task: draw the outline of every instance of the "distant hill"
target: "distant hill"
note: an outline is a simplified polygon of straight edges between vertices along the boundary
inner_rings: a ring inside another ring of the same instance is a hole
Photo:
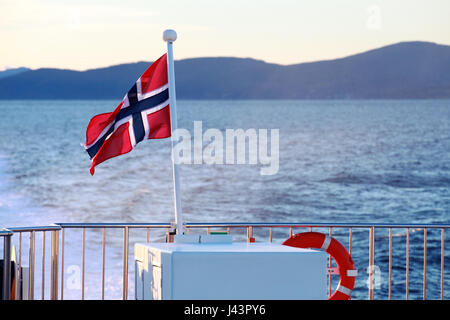
[[[284,66],[251,59],[221,57],[187,59],[175,61],[177,98],[182,99],[351,99],[450,98],[450,46],[426,42],[402,42],[339,59]],[[141,73],[149,66],[151,62],[138,62],[85,71],[79,71],[55,69],[41,69],[22,72],[0,80],[0,99],[121,99]]]
[[[5,71],[0,71],[0,79],[3,78],[18,74],[22,72],[28,71],[31,69],[23,67],[18,67],[20,68],[14,68],[3,70]]]

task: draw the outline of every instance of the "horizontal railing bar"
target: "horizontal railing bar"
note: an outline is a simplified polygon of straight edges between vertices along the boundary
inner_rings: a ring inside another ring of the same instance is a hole
[[[61,230],[61,227],[57,225],[52,225],[48,226],[40,226],[22,227],[17,227],[7,228],[13,232],[22,232],[41,231],[50,231]]]
[[[365,223],[271,223],[269,222],[259,223],[231,222],[229,223],[226,222],[222,223],[186,223],[185,226],[190,228],[221,227],[246,227],[250,226],[255,227],[335,227],[350,228],[348,227],[357,228],[369,228],[373,227],[378,228],[450,228],[450,224],[395,224],[373,223],[369,224]]]
[[[167,228],[173,225],[170,223],[58,223],[56,224],[62,228],[122,228],[126,227],[133,228]]]
[[[450,224],[396,224],[374,223],[312,223],[308,222],[296,223],[262,222],[196,222],[192,223],[185,223],[185,227],[192,228],[223,227],[229,228],[259,227],[278,227],[301,228],[307,227],[326,228],[330,227],[337,228],[424,228],[450,228]],[[0,236],[6,236],[11,235],[15,232],[48,231],[62,230],[60,228],[122,228],[126,227],[131,228],[169,228],[173,226],[173,223],[164,223],[55,223],[54,225],[46,226],[14,227],[9,227],[6,229],[0,229]]]
[[[4,237],[8,236],[12,236],[14,234],[13,231],[12,231],[9,229],[2,228],[4,229],[0,229],[0,236],[4,236]]]

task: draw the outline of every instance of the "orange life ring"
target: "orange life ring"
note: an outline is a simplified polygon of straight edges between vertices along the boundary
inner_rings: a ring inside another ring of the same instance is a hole
[[[304,233],[299,233],[292,236],[283,242],[284,245],[301,248],[313,248],[325,251],[332,256],[332,257],[336,262],[339,270],[340,280],[337,289],[329,298],[329,300],[349,300],[355,283],[356,271],[354,268],[354,263],[350,255],[342,244],[333,238],[326,235],[326,234],[315,232],[306,232]]]

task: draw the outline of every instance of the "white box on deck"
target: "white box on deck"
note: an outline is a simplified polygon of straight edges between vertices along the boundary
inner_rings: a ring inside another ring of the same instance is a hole
[[[160,299],[193,300],[198,299],[219,300],[278,299],[327,299],[327,277],[326,272],[328,260],[328,255],[321,251],[302,249],[270,243],[185,243],[169,243],[135,244],[136,282],[136,299]]]

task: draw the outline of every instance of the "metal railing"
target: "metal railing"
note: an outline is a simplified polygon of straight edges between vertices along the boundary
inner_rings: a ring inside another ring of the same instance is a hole
[[[387,293],[380,298],[392,300],[393,296],[393,279],[394,269],[404,272],[404,279],[395,285],[404,287],[404,299],[410,299],[410,286],[412,271],[411,262],[417,263],[421,259],[422,299],[427,299],[427,285],[432,277],[427,277],[429,270],[428,263],[430,252],[434,253],[431,263],[434,271],[433,280],[439,279],[438,287],[440,299],[444,299],[445,285],[445,231],[450,225],[446,224],[387,224],[320,223],[185,223],[187,233],[196,232],[210,232],[216,229],[223,230],[234,235],[243,242],[254,238],[258,241],[266,241],[283,240],[295,233],[314,230],[326,233],[346,245],[356,265],[368,265],[357,270],[368,272],[367,291],[367,298],[371,300],[375,299],[376,279],[376,260],[387,265]],[[101,290],[101,295],[96,299],[105,299],[106,231],[110,229],[118,229],[122,231],[121,247],[122,280],[122,299],[128,299],[130,231],[136,229],[146,230],[145,242],[150,242],[150,230],[158,230],[159,242],[164,241],[163,236],[168,235],[173,226],[171,223],[58,223],[50,226],[14,228],[3,229],[0,233],[4,240],[4,261],[10,261],[11,249],[11,238],[17,238],[19,251],[18,258],[19,280],[21,270],[23,250],[23,234],[29,234],[28,257],[29,268],[28,272],[29,280],[28,299],[34,299],[35,290],[36,242],[36,233],[42,232],[41,298],[45,299],[46,233],[51,232],[50,267],[50,299],[64,299],[64,269],[66,250],[80,247],[66,247],[66,230],[81,230],[81,252],[79,258],[81,262],[81,299],[85,299],[86,253],[86,229],[93,229],[101,232],[101,275],[96,280]],[[329,273],[328,290],[331,296],[333,284],[332,273]],[[419,231],[423,232],[420,246],[417,236],[411,241],[411,234],[417,235]],[[394,263],[394,251],[398,259],[404,260],[404,267],[398,263]],[[3,279],[9,279],[10,270],[4,269]],[[394,245],[404,250],[404,256],[400,254],[402,250],[394,250]],[[416,252],[422,249],[422,253],[411,256],[411,252]],[[333,262],[330,256],[329,261],[329,270],[331,270]],[[380,244],[376,251],[376,243],[384,243],[384,247]],[[439,264],[435,261],[439,255]],[[435,274],[439,268],[439,277]],[[10,298],[5,293],[3,298]],[[400,231],[394,235],[393,230]],[[416,275],[413,281],[419,280]],[[413,290],[417,291],[417,284]],[[21,295],[15,297],[21,299]],[[368,237],[364,234],[368,232]]]
[[[169,223],[152,223],[148,224],[142,223],[58,223],[62,231],[61,258],[62,271],[64,268],[65,229],[82,229],[82,258],[81,300],[84,300],[85,296],[85,279],[86,247],[86,229],[102,229],[102,261],[101,284],[101,299],[105,299],[105,272],[106,234],[106,229],[123,229],[123,241],[122,264],[123,268],[122,273],[122,298],[127,301],[128,297],[128,268],[129,264],[128,260],[129,252],[129,229],[146,229],[147,233],[147,242],[149,242],[149,235],[150,229],[157,229],[166,228],[168,233],[172,225]],[[61,299],[64,299],[64,271],[61,274],[61,286],[60,291],[61,295]]]
[[[22,254],[23,234],[27,232],[29,236],[28,273],[29,285],[27,295],[28,299],[33,300],[35,293],[34,287],[35,281],[35,263],[36,259],[35,255],[36,251],[36,233],[41,232],[43,240],[42,245],[42,272],[41,287],[42,300],[45,296],[45,268],[46,264],[45,257],[46,250],[45,241],[46,232],[51,232],[51,247],[50,251],[51,255],[50,264],[51,283],[50,290],[50,298],[55,301],[58,297],[58,275],[59,257],[58,259],[59,251],[59,232],[62,228],[57,225],[53,225],[49,226],[21,227],[12,228],[8,228],[14,235],[18,235],[19,246],[18,263],[18,271],[17,278],[22,279]],[[22,299],[22,292],[17,289],[17,299]]]
[[[11,276],[11,237],[13,236],[13,232],[8,229],[0,229],[0,235],[3,239],[3,265],[2,282],[3,286],[2,291],[2,296],[4,300],[9,300],[10,296]]]

